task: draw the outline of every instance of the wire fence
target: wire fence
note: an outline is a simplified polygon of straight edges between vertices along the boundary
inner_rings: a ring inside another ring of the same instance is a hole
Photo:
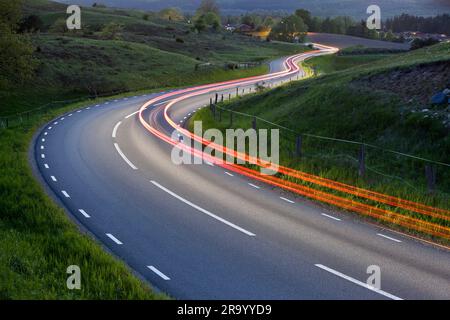
[[[11,115],[4,116],[0,116],[0,128],[11,128],[23,125],[31,120],[38,118],[46,114],[52,110],[66,106],[66,105],[89,100],[94,100],[98,98],[107,97],[126,93],[129,91],[118,91],[120,90],[101,94],[81,96],[73,99],[56,101],[52,101],[36,108],[28,110],[18,113]]]
[[[379,184],[388,180],[395,185],[406,187],[407,190],[414,190],[418,193],[431,194],[441,194],[446,199],[450,199],[450,164],[384,148],[371,144],[361,142],[303,133],[256,116],[222,107],[212,102],[210,108],[213,118],[220,127],[231,128],[280,129],[280,156],[287,161],[287,165],[310,173],[328,176],[337,180],[352,181],[359,179],[370,184]]]

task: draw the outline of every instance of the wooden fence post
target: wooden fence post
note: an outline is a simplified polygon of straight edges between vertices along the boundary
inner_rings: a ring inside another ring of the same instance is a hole
[[[296,137],[296,155],[297,157],[301,157],[302,155],[302,136],[300,135]]]
[[[425,172],[427,183],[428,190],[431,194],[432,193],[435,191],[436,187],[436,167],[432,165],[427,164],[426,166],[425,164]]]
[[[365,145],[363,144],[362,143],[360,148],[359,155],[359,175],[360,177],[364,177],[366,172],[365,160],[366,154]]]

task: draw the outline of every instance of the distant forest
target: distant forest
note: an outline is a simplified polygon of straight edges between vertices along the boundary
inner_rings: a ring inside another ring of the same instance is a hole
[[[450,15],[446,14],[438,15],[434,17],[426,17],[414,16],[406,14],[402,14],[402,15],[386,20],[383,27],[387,30],[392,30],[393,32],[416,31],[427,33],[434,33],[450,35]]]

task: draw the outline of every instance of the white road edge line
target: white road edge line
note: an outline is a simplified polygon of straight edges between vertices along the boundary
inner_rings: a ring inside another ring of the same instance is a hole
[[[329,218],[337,221],[341,221],[341,219],[337,218],[327,214],[323,213],[320,214],[322,215]]]
[[[119,154],[128,165],[134,170],[138,170],[138,169],[124,154],[121,150],[118,144],[116,143],[114,143],[114,145],[116,149]]]
[[[224,173],[231,177],[235,176],[234,175],[228,172],[226,172]]]
[[[402,241],[388,236],[380,233],[377,233],[378,236],[391,240],[396,242],[401,243]]]
[[[378,289],[365,283],[355,279],[335,270],[320,264],[315,264],[315,266],[331,273],[335,275],[367,289],[394,300],[403,300],[403,299],[384,291],[380,289]]]
[[[67,198],[70,198],[70,195],[64,190],[61,191],[63,195]]]
[[[113,241],[117,244],[120,245],[124,244],[114,236],[112,234],[108,233],[106,233],[106,237],[107,236]]]
[[[90,215],[87,214],[85,210],[81,209],[77,210],[86,218],[90,218]]]
[[[248,183],[248,185],[254,188],[259,189],[260,189],[260,187],[251,183]]]
[[[112,133],[112,138],[116,138],[118,128],[121,124],[123,122],[119,121],[115,126]]]
[[[157,182],[152,180],[150,182],[157,187],[174,197],[188,205],[209,216],[235,229],[249,236],[255,236],[255,234],[232,223],[206,210],[202,208],[187,200],[161,185]]]
[[[292,204],[296,203],[295,202],[286,198],[282,197],[280,197],[280,199]]]
[[[170,278],[160,271],[155,267],[153,266],[147,266],[147,268],[148,268],[164,280],[166,281],[170,280]]]

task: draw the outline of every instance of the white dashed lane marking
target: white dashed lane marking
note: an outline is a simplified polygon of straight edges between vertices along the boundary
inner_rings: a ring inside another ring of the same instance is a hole
[[[403,242],[402,241],[388,236],[380,233],[377,233],[378,236],[382,237],[395,242],[399,243]]]
[[[70,195],[64,190],[61,191],[63,195],[67,198],[70,198]]]
[[[81,209],[77,210],[86,218],[90,218],[90,215],[87,214],[85,210]]]
[[[249,236],[255,236],[255,234],[249,231],[234,224],[229,221],[218,216],[212,213],[207,210],[202,208],[182,197],[161,185],[157,182],[152,180],[151,183],[168,194],[177,199],[197,210],[216,220],[221,222],[245,234]]]
[[[341,221],[341,219],[337,218],[327,214],[323,213],[321,213],[321,215],[326,217],[337,221]]]
[[[280,199],[292,204],[296,203],[295,202],[286,198],[282,197],[280,197]]]
[[[163,273],[156,268],[157,267],[151,266],[147,266],[148,268],[164,280],[167,281],[171,279],[168,277]]]
[[[107,236],[113,241],[117,244],[120,245],[124,244],[113,235],[109,233],[106,233]]]

